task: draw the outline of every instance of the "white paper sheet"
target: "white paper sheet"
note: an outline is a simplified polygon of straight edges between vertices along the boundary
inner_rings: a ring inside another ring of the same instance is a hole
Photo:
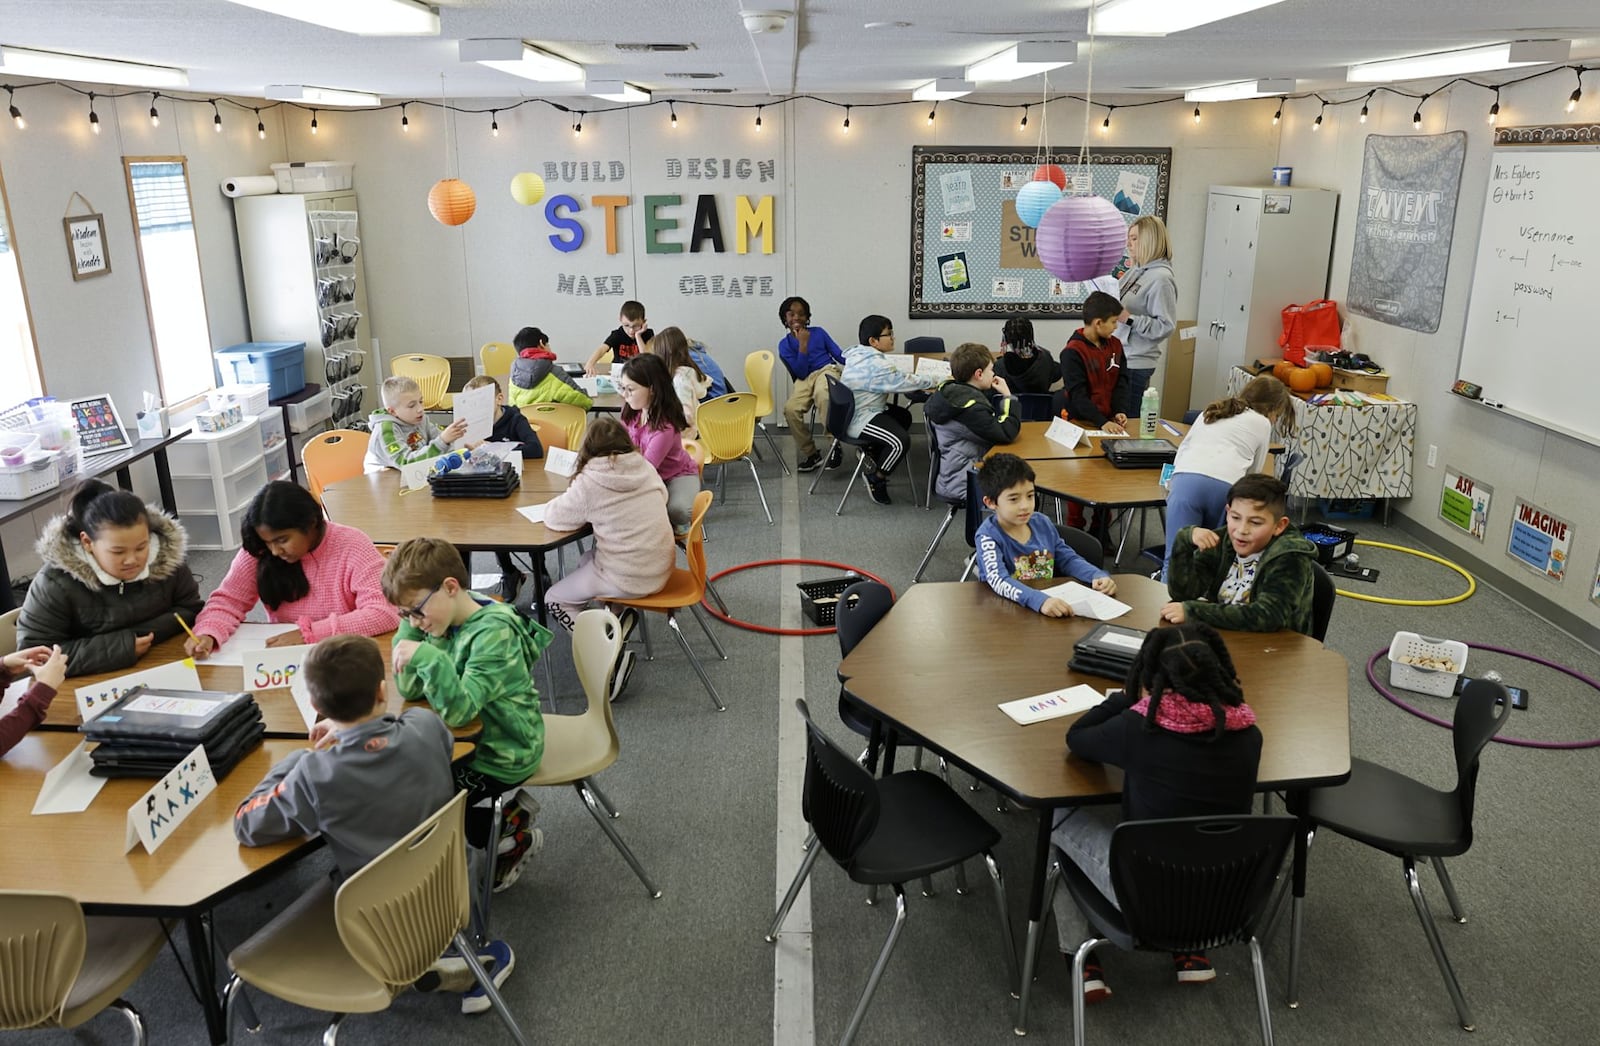
[[[33,815],[40,815],[81,812],[87,808],[106,782],[107,778],[93,777],[89,771],[93,764],[85,742],[80,743],[59,763],[47,772],[32,810]]]
[[[473,389],[466,389],[453,394],[453,421],[465,420],[468,428],[462,439],[469,443],[488,440],[492,434],[495,411],[495,385],[486,385]]]
[[[540,524],[544,523],[546,505],[545,504],[518,507],[517,512],[525,517],[532,523]]]
[[[1027,725],[1082,712],[1099,704],[1104,699],[1100,692],[1088,684],[1080,684],[1075,686],[1009,702],[1001,703],[997,707],[1020,725]]]
[[[917,358],[916,373],[921,376],[933,379],[940,382],[951,379],[952,375],[950,364],[944,360],[925,358]]]
[[[216,665],[241,666],[245,658],[252,653],[266,648],[268,640],[274,636],[290,632],[299,635],[298,626],[282,623],[264,623],[248,622],[240,625],[232,637],[204,660],[205,664]]]
[[[917,362],[917,357],[913,355],[893,354],[886,354],[884,358],[898,371],[907,374],[913,373]]]
[[[1061,599],[1072,608],[1074,615],[1105,621],[1112,620],[1127,613],[1133,608],[1129,605],[1074,581],[1070,581],[1045,590],[1045,594]]]

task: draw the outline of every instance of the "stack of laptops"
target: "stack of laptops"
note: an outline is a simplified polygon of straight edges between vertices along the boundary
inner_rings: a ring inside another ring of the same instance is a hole
[[[1120,682],[1125,680],[1146,636],[1144,631],[1108,623],[1102,623],[1075,644],[1068,667],[1074,671],[1111,678]]]
[[[99,743],[91,753],[93,776],[161,778],[175,767],[195,746],[203,744],[214,775],[219,780],[249,752],[258,745],[266,732],[259,707],[250,693],[156,689],[141,686],[132,688],[99,716],[79,728],[91,740]]]

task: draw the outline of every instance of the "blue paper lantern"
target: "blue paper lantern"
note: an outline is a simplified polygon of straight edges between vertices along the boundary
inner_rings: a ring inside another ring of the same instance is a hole
[[[1081,282],[1110,274],[1123,255],[1126,245],[1126,226],[1122,214],[1111,202],[1100,196],[1066,196],[1048,209],[1037,227],[1036,241],[1038,257],[1046,270],[1066,282]]]
[[[1025,225],[1031,228],[1037,228],[1041,219],[1051,206],[1058,202],[1062,197],[1062,190],[1051,181],[1045,180],[1029,181],[1018,190],[1015,205],[1019,220]]]

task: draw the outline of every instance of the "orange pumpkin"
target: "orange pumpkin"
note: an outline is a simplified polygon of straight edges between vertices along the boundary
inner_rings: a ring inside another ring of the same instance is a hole
[[[1330,365],[1320,362],[1316,362],[1309,365],[1315,377],[1315,388],[1325,388],[1330,386],[1332,381],[1332,369]]]
[[[1316,386],[1316,375],[1314,369],[1307,367],[1291,367],[1287,383],[1291,390],[1298,392],[1311,392]]]
[[[1285,360],[1280,360],[1275,363],[1272,368],[1272,375],[1282,382],[1287,385],[1290,383],[1290,374],[1295,369],[1294,365]]]

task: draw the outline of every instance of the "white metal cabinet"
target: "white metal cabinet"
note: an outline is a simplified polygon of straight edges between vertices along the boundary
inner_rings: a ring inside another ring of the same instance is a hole
[[[1277,339],[1281,332],[1281,310],[1288,305],[1325,297],[1337,204],[1336,191],[1314,188],[1214,186],[1209,191],[1197,315],[1194,373],[1189,408],[1200,408],[1224,394],[1230,369],[1258,358],[1280,355]]]

